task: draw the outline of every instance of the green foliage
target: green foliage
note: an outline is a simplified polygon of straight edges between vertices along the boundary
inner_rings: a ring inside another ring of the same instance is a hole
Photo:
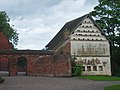
[[[82,76],[79,78],[90,79],[88,80],[101,81],[120,81],[120,78],[118,77],[106,76]]]
[[[105,90],[120,90],[120,85],[115,85],[111,86],[108,86],[103,89]]]
[[[81,64],[77,64],[75,60],[77,60],[76,56],[74,55],[71,59],[72,72],[72,75],[75,76],[80,76],[82,73],[82,65]]]
[[[82,73],[82,65],[80,64],[76,64],[73,68],[73,75],[78,76],[80,76]]]
[[[98,0],[99,2],[99,3],[95,8],[94,6],[94,11],[90,12],[92,13],[90,14],[96,18],[97,25],[98,24],[105,34],[110,41],[110,45],[111,55],[112,63],[117,63],[120,67],[120,0]],[[113,65],[112,67],[114,67]]]
[[[94,7],[94,11],[90,12],[92,13],[90,14],[96,18],[96,21],[99,25],[104,31],[108,37],[112,42],[113,47],[115,43],[115,41],[114,43],[116,34],[115,32],[120,32],[120,0],[99,0],[99,2],[98,6]]]
[[[4,81],[4,79],[0,77],[0,83],[3,83]]]
[[[11,27],[9,23],[10,21],[10,19],[5,11],[0,11],[0,32],[3,32],[6,37],[15,45],[17,45],[18,41],[18,33],[15,31],[17,30],[15,30]]]

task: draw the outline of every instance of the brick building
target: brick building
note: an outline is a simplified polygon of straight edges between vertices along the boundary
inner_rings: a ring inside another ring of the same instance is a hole
[[[7,37],[4,36],[2,31],[1,33],[0,31],[0,50],[11,49],[13,49],[13,46],[10,42],[9,44],[9,39],[8,41]],[[6,57],[1,57],[0,60],[0,70],[4,71],[8,70],[8,59],[4,58]]]
[[[76,62],[82,64],[83,66],[83,75],[111,75],[111,70],[110,57],[110,53],[109,42],[108,40],[102,31],[89,14],[87,14],[81,17],[66,23],[53,39],[46,45],[47,50],[53,50],[58,54],[70,55],[71,59],[74,58]]]
[[[31,76],[35,75],[36,77],[36,75],[45,76],[71,76],[71,65],[69,57],[69,55],[65,56],[66,55],[56,55],[55,56],[54,51],[48,50],[14,50],[12,45],[2,32],[0,32],[0,71],[7,71],[10,73],[7,75],[14,76],[19,75],[19,73],[24,72],[24,75],[33,75]]]
[[[13,47],[12,43],[10,43],[8,39],[6,38],[8,37],[4,37],[6,36],[2,33],[4,32],[0,32],[0,50],[5,49],[13,49]]]
[[[10,76],[15,76],[19,74],[19,72],[25,72],[26,75],[33,75],[52,76],[71,76],[71,60],[73,60],[73,59],[78,63],[82,64],[83,66],[83,75],[111,75],[110,55],[109,44],[109,42],[102,31],[89,14],[86,14],[86,15],[66,23],[53,39],[46,45],[46,50],[14,50],[12,45],[2,32],[0,32],[0,71],[8,71]]]

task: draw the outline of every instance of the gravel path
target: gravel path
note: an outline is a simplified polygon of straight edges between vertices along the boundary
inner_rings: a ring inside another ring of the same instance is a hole
[[[120,81],[94,81],[83,79],[75,78],[71,77],[73,78],[57,77],[38,77],[22,76],[15,76],[11,77],[7,76],[2,77],[5,78],[5,82],[2,84],[0,84],[0,90],[103,90],[104,87],[109,85],[113,85],[120,84]]]

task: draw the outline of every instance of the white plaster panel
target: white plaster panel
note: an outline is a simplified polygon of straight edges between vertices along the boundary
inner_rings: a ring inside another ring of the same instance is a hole
[[[99,41],[95,42],[97,41],[92,42],[88,41],[84,42],[86,41],[80,41],[82,42],[78,41],[71,41],[71,55],[75,55],[74,54],[79,56],[82,55],[88,55],[86,54],[91,55],[110,55],[109,44],[108,42],[101,42]]]
[[[82,74],[85,75],[111,75],[111,70],[110,57],[76,57],[76,62],[82,64],[84,67],[85,65],[85,72],[84,70]],[[93,66],[97,66],[97,71],[93,71]],[[87,71],[87,66],[90,66],[91,67],[91,71]],[[99,66],[102,66],[103,67],[103,71],[99,71]]]

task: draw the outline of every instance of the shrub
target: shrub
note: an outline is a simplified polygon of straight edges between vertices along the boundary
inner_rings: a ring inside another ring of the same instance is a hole
[[[0,77],[0,83],[3,83],[4,81],[4,79]]]
[[[77,64],[73,67],[72,72],[74,76],[80,76],[82,73],[82,65],[81,64]]]

